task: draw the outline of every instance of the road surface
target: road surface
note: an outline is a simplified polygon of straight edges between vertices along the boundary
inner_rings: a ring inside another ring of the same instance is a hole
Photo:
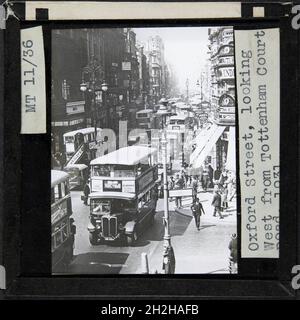
[[[87,228],[89,221],[89,207],[83,204],[80,191],[71,191],[73,215],[77,229],[75,240],[74,258],[66,273],[75,274],[136,274],[141,273],[141,257],[142,253],[147,253],[149,262],[150,272],[156,270],[161,274],[162,262],[164,229],[163,224],[163,200],[159,199],[154,223],[138,240],[134,247],[130,247],[118,242],[110,242],[92,247],[89,242],[89,235]],[[210,192],[199,196],[207,213],[202,218],[202,226],[200,231],[196,230],[192,216],[188,214],[189,210],[189,198],[184,202],[186,214],[180,214],[174,211],[174,203],[170,202],[170,231],[176,259],[176,273],[227,273],[228,263],[228,243],[231,233],[236,232],[236,223],[234,218],[235,214],[235,208],[227,215],[231,217],[220,220],[211,216],[209,200],[211,196]]]

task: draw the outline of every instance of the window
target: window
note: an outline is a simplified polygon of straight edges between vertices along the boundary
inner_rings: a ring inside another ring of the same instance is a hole
[[[61,198],[61,194],[60,185],[56,185],[54,188],[55,201],[59,200]]]
[[[69,185],[69,181],[68,180],[64,182],[65,189],[65,193],[67,196],[70,192]]]
[[[67,240],[70,234],[70,230],[68,222],[68,220],[64,220],[56,225],[53,232],[52,239],[52,250],[57,248],[63,243]]]
[[[92,167],[92,175],[95,176],[104,176],[109,177],[110,175],[110,166],[106,165],[96,165]]]
[[[68,136],[66,137],[65,138],[65,143],[73,143],[74,141],[74,137],[72,136]]]
[[[111,203],[109,200],[101,199],[92,199],[91,204],[91,211],[95,213],[104,214],[109,214],[111,211]]]
[[[65,183],[62,183],[60,184],[61,188],[61,198],[65,197],[66,196]]]

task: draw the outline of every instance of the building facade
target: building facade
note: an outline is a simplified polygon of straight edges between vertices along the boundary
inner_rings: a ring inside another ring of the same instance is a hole
[[[210,162],[215,169],[221,170],[226,168],[227,160],[229,156],[228,151],[234,149],[229,147],[229,142],[234,143],[231,136],[236,132],[230,129],[231,127],[235,127],[235,115],[236,111],[235,98],[235,85],[234,56],[233,29],[229,27],[209,28],[210,71],[209,72],[211,85],[209,95],[210,95],[211,109],[214,115],[215,124],[222,127],[221,133],[214,146],[210,155]]]
[[[149,67],[150,84],[149,89],[150,100],[152,104],[157,104],[161,98],[166,95],[166,67],[164,55],[164,45],[162,40],[159,36],[149,37],[147,44],[147,52],[146,54],[148,59]]]

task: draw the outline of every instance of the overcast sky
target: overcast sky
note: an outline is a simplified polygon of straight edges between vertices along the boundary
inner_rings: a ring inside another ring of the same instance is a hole
[[[167,27],[165,28],[135,28],[134,30],[138,41],[142,43],[146,43],[149,36],[159,35],[163,40],[165,48],[165,58],[166,62],[171,64],[177,75],[179,86],[181,90],[185,90],[186,79],[189,78],[190,90],[193,91],[196,87],[196,83],[199,78],[200,72],[202,68],[205,64],[208,58],[207,52],[208,50],[208,27],[184,27],[176,28]]]

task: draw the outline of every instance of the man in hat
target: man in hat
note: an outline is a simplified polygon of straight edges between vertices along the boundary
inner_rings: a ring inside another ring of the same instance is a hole
[[[178,190],[182,190],[184,185],[184,182],[182,177],[177,173],[176,176],[174,183],[174,189]],[[181,208],[182,206],[182,197],[180,196],[176,196],[176,206],[177,208]]]
[[[198,181],[196,177],[193,177],[192,184],[192,195],[193,201],[197,198],[198,188]]]
[[[203,212],[204,215],[205,213],[202,205],[199,201],[199,198],[196,197],[191,207],[192,212],[195,220],[196,227],[198,230],[199,232],[200,228],[200,218]]]
[[[236,268],[237,260],[237,237],[236,233],[234,233],[231,235],[231,239],[228,247],[230,251],[230,258],[229,256],[230,264],[230,270],[232,274],[233,268],[235,269]]]
[[[214,193],[212,201],[212,203],[211,203],[214,208],[213,216],[215,217],[216,215],[217,212],[218,214],[221,220],[222,218],[223,220],[223,217],[221,213],[221,196],[219,190],[217,189]]]

